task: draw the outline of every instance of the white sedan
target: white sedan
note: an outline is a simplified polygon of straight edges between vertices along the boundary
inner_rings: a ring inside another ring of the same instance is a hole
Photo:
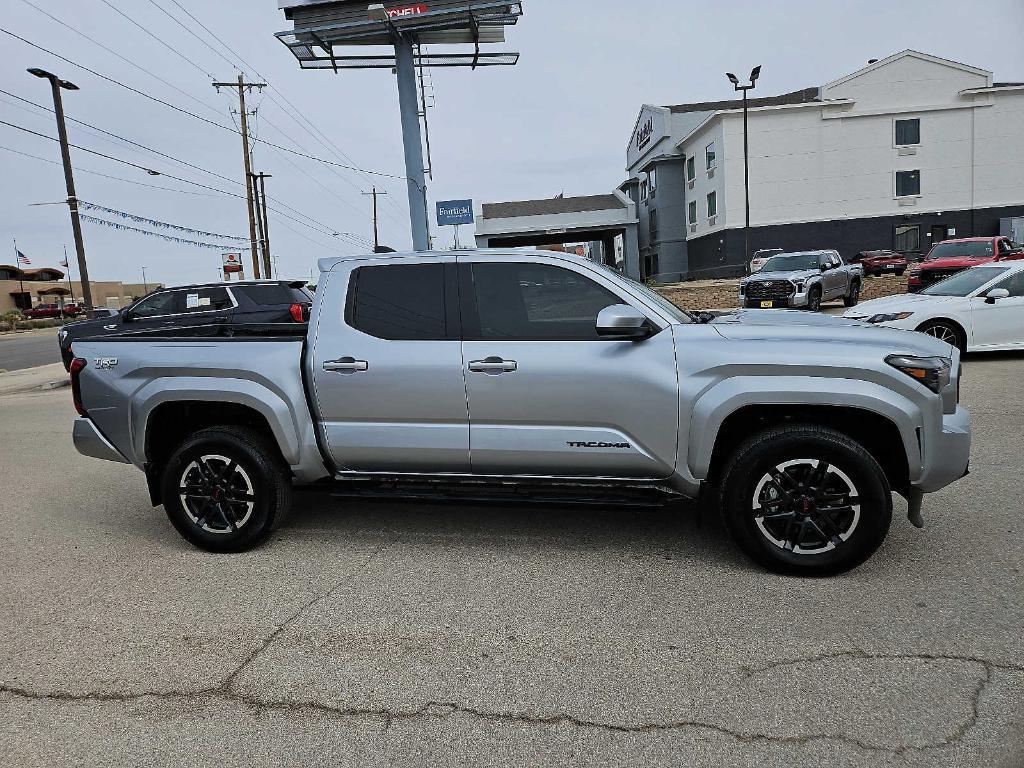
[[[844,317],[882,326],[924,332],[956,346],[962,351],[1024,350],[1024,262],[995,262],[964,270],[930,286],[915,294],[901,294],[864,302],[846,312]]]

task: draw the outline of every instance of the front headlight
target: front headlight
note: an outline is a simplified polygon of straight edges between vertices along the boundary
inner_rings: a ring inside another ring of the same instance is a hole
[[[918,268],[914,269],[911,269],[909,273],[912,276],[920,276],[922,270]]]
[[[866,319],[866,322],[874,324],[902,320],[906,319],[912,316],[914,312],[900,312],[902,313],[876,314]]]
[[[950,359],[942,357],[923,357],[903,355],[892,355],[884,359],[888,364],[920,382],[937,394],[941,392],[943,388],[949,384],[951,371]]]

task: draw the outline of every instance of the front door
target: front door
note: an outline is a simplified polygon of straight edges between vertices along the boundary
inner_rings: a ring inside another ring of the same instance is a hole
[[[1024,272],[1018,272],[998,283],[995,287],[1007,289],[1011,295],[1007,298],[999,299],[989,305],[983,297],[972,298],[973,348],[983,348],[987,346],[1018,346],[1024,349]]]
[[[930,229],[929,245],[935,245],[947,239],[948,235],[948,227],[944,225],[933,225]]]
[[[473,473],[572,477],[665,478],[674,471],[679,401],[672,329],[663,328],[644,341],[604,339],[596,334],[597,315],[605,306],[626,303],[644,310],[628,297],[617,295],[615,284],[599,274],[567,260],[562,266],[511,258],[498,263],[476,256],[458,257],[464,340],[463,347],[470,418],[470,451]]]
[[[406,473],[465,473],[469,471],[469,428],[459,329],[454,257],[425,257],[418,260],[390,264],[386,258],[347,262],[323,277],[317,291],[327,291],[322,307],[344,307],[335,315],[319,314],[315,319],[315,340],[312,355],[312,378],[320,435],[339,470]]]

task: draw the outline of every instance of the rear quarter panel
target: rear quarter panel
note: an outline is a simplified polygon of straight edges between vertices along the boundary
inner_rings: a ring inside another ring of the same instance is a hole
[[[283,456],[298,481],[312,481],[327,475],[315,438],[301,373],[303,337],[280,340],[226,339],[190,339],[88,340],[75,343],[75,354],[88,362],[80,377],[83,405],[104,436],[140,469],[146,463],[145,442],[149,419],[154,410],[164,403],[186,401],[234,403],[253,408],[267,420]]]

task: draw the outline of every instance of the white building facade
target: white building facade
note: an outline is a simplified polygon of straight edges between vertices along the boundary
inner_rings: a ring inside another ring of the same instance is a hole
[[[760,248],[808,249],[833,247],[848,257],[862,250],[893,249],[918,257],[935,242],[952,237],[999,234],[1001,219],[1024,216],[1024,83],[995,83],[991,72],[918,52],[903,51],[822,86],[775,97],[753,98],[749,101],[750,253]],[[621,188],[637,202],[641,276],[663,280],[737,275],[744,266],[744,163],[742,103],[734,101],[664,107],[643,106],[627,152],[629,180]]]

